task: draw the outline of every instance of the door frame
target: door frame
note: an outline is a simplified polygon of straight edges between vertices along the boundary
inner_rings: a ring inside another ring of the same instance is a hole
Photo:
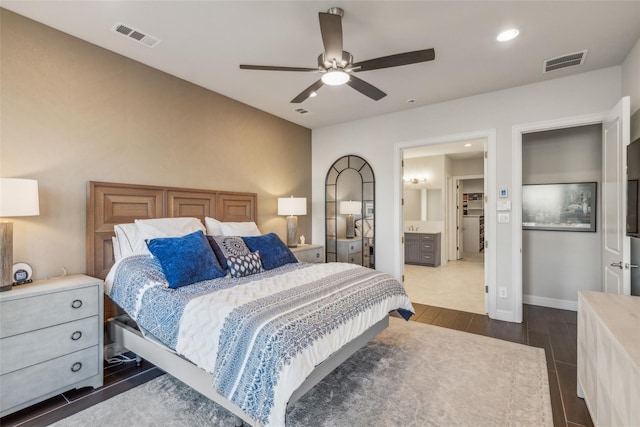
[[[394,261],[397,271],[404,275],[403,224],[403,209],[402,205],[403,189],[402,170],[403,150],[410,148],[428,145],[475,139],[483,139],[487,142],[485,150],[487,154],[485,172],[485,185],[487,189],[486,195],[489,201],[496,200],[497,163],[496,158],[497,132],[495,128],[472,132],[448,135],[396,143],[394,147],[394,180],[395,184],[394,195],[395,204],[393,238],[397,243],[394,253]],[[496,284],[497,265],[496,256],[496,220],[495,203],[487,203],[485,211],[485,241],[490,243],[489,250],[485,245],[485,284],[487,288],[485,295],[485,305],[488,309],[487,313],[490,318],[496,318],[497,297]]]
[[[513,188],[511,190],[512,198],[511,202],[513,246],[512,257],[512,288],[513,292],[512,305],[513,321],[521,324],[523,312],[523,285],[522,228],[522,140],[524,134],[583,126],[603,123],[609,111],[598,113],[517,125],[512,127],[512,176],[511,180]],[[575,307],[556,306],[552,308],[575,310]]]

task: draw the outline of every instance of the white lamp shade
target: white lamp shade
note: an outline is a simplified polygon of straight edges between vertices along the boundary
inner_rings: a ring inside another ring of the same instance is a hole
[[[306,215],[306,197],[298,198],[291,197],[287,198],[278,198],[278,215]]]
[[[39,214],[38,181],[32,179],[0,178],[0,217],[35,216]]]
[[[362,203],[359,201],[341,201],[339,205],[340,214],[346,215],[350,214],[355,215],[360,215],[362,212]]]

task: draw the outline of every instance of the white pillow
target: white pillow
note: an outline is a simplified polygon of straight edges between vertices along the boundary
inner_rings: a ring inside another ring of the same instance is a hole
[[[114,236],[113,238],[112,236],[112,245],[113,249],[114,259],[115,262],[119,261],[122,257],[122,254],[118,238]]]
[[[220,226],[223,236],[258,236],[262,234],[258,228],[255,222],[221,222]]]
[[[128,223],[126,224],[119,224],[114,226],[114,229],[120,250],[120,256],[124,257],[132,254],[149,253],[143,238],[141,236],[135,223]],[[114,254],[115,256],[115,249]]]
[[[222,231],[220,227],[221,222],[213,218],[207,217],[205,217],[206,234],[213,236],[217,236],[222,235]]]
[[[136,218],[135,223],[140,236],[144,240],[163,237],[180,237],[199,230],[205,233],[205,228],[201,221],[197,218],[185,217],[180,217],[176,218],[161,218],[140,220]]]

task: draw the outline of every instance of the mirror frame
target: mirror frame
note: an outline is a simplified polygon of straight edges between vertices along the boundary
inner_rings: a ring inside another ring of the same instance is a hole
[[[361,265],[375,269],[375,175],[369,163],[361,157],[356,155],[347,155],[336,160],[328,170],[325,181],[325,262],[336,262],[338,257],[338,233],[338,189],[339,179],[343,172],[350,170],[356,171],[360,179],[360,199],[362,203],[362,211],[360,219],[370,221],[373,237],[357,236],[352,240],[362,239],[362,253]]]

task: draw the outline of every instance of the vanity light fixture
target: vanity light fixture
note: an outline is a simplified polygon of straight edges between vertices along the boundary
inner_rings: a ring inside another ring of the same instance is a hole
[[[507,30],[503,31],[498,35],[496,39],[501,42],[512,40],[518,36],[520,31],[514,28],[512,28]]]

